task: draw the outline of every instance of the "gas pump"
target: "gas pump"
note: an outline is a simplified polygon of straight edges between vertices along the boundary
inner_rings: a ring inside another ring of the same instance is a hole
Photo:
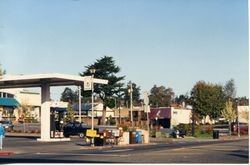
[[[62,138],[63,136],[63,124],[64,124],[63,120],[65,115],[66,109],[65,110],[61,108],[51,107],[50,120],[50,126],[51,138]]]
[[[52,110],[50,112],[50,137],[53,138],[55,137],[56,126],[55,119],[55,112],[56,111]]]
[[[65,115],[64,111],[58,111],[58,116],[59,126],[58,131],[59,129],[59,136],[62,137],[63,137],[63,123],[64,115]]]

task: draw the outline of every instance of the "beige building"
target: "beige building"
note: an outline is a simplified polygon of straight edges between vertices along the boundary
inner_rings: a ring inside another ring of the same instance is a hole
[[[249,121],[249,106],[238,106],[239,118],[239,122],[242,123],[248,123]]]
[[[180,124],[187,124],[192,123],[191,116],[192,118],[192,111],[189,109],[177,109],[172,107],[171,110],[171,126],[176,126]]]
[[[13,95],[19,104],[19,107],[17,107],[10,113],[13,113],[13,117],[14,115],[15,117],[16,122],[21,117],[22,113],[21,107],[26,107],[28,111],[27,114],[28,116],[37,120],[38,121],[40,120],[40,116],[41,112],[40,113],[41,101],[41,95],[40,93],[29,90],[25,90],[21,88],[17,88],[15,89],[2,89],[0,90],[0,94],[1,94],[3,98],[5,93],[7,97],[8,93],[9,95]]]

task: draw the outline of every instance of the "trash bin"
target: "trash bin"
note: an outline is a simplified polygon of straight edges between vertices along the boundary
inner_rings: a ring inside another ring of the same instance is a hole
[[[129,144],[136,144],[136,131],[132,131],[130,132],[129,133]]]
[[[213,130],[213,139],[219,139],[219,131],[217,130]]]
[[[136,143],[137,143],[141,144],[142,142],[142,131],[136,131]]]
[[[104,144],[104,139],[99,137],[95,137],[97,138],[94,138],[94,145],[97,146],[103,146]]]

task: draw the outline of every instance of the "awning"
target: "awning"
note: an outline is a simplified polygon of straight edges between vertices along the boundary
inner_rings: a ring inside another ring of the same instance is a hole
[[[11,107],[18,107],[19,105],[18,101],[16,99],[12,98],[0,98],[0,106]]]
[[[149,119],[154,119],[159,118],[157,119],[162,119],[166,118],[171,119],[171,108],[151,108],[149,115]]]

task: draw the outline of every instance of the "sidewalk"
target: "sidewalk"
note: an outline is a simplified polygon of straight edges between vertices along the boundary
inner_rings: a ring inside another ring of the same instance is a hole
[[[166,143],[181,142],[197,142],[197,141],[201,142],[216,141],[221,140],[219,141],[230,140],[236,140],[245,139],[249,139],[249,137],[247,136],[240,136],[242,137],[234,136],[222,136],[218,139],[199,138],[195,138],[190,136],[188,136],[184,138],[150,138],[150,143],[144,144],[137,144],[119,145],[110,146],[112,145],[98,146],[93,147],[85,144],[82,144],[84,145],[78,144],[78,145],[82,146],[82,149],[95,149],[112,148],[120,148],[132,146],[134,147],[135,146],[152,145],[154,145],[162,143]]]
[[[237,136],[220,136],[219,139],[207,138],[196,138],[191,136],[187,136],[183,138],[150,138],[150,142],[159,143],[177,142],[180,141],[207,141],[224,140],[236,140],[245,139],[249,139],[249,136],[247,135],[243,135],[239,137]]]

